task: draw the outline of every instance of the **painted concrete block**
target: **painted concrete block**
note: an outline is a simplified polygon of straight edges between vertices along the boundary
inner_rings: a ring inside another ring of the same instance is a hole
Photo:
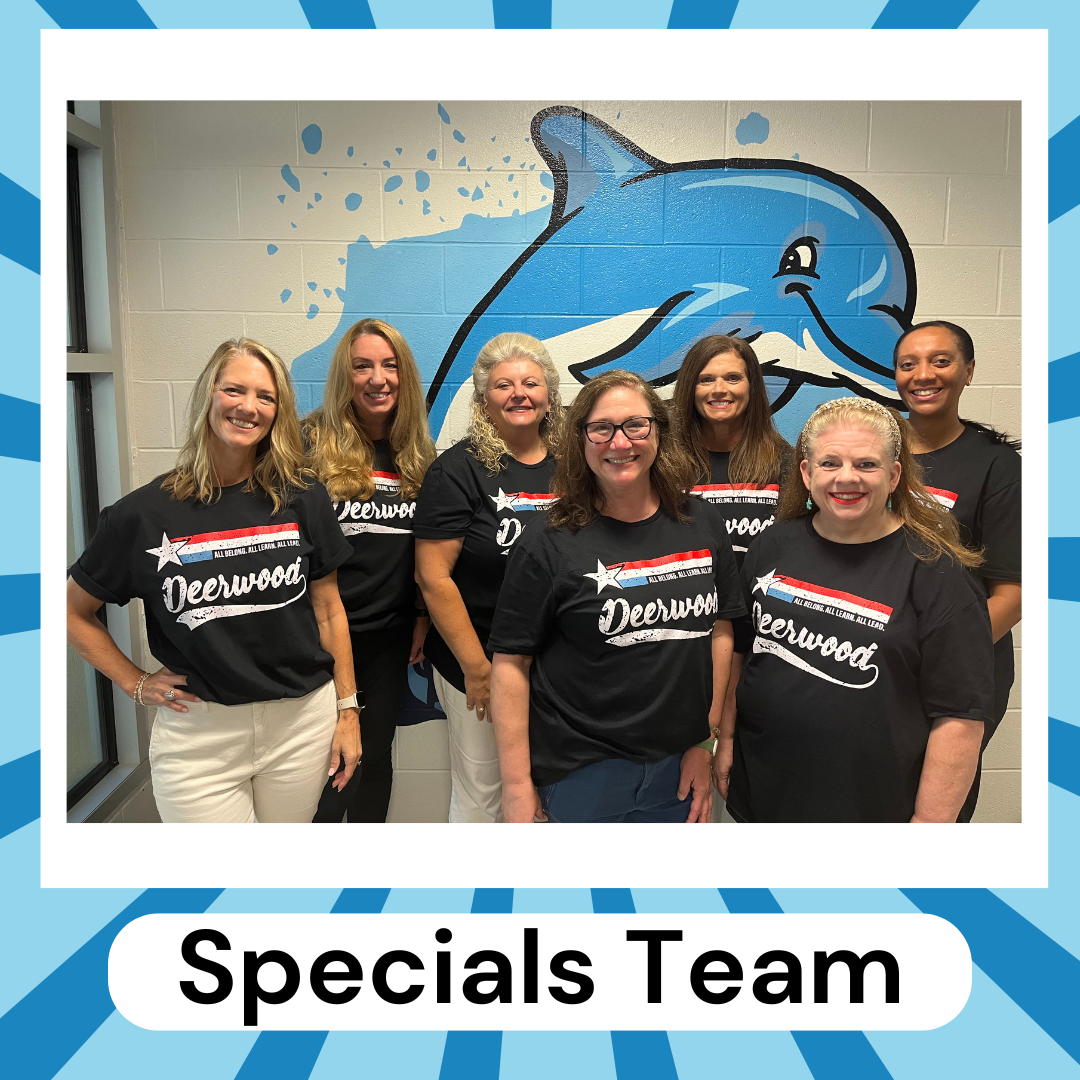
[[[965,389],[961,400],[960,413],[963,418],[987,424],[992,424],[993,400],[994,388],[990,386],[984,386],[972,385]]]
[[[947,177],[943,175],[869,172],[858,177],[859,182],[882,202],[898,222],[910,244],[938,244],[944,242],[947,199]]]
[[[972,822],[1021,822],[1021,773],[1017,770],[983,770],[979,799]]]
[[[223,341],[243,336],[244,323],[242,314],[174,313],[170,312],[154,313],[129,312],[127,316],[127,353],[131,368],[131,377],[136,379],[195,380],[207,363],[216,347]]]
[[[325,243],[310,243],[302,245],[301,252],[302,275],[304,284],[303,294],[310,315],[310,305],[315,304],[319,310],[319,315],[332,315],[336,317],[342,311],[344,304],[346,277],[346,268],[339,260],[347,257],[347,246],[343,244]]]
[[[162,296],[159,245],[157,240],[129,240],[124,244],[124,260],[122,280],[125,288],[128,309],[132,311],[153,311],[162,309]]]
[[[994,391],[994,403],[992,413],[992,420],[993,426],[1008,433],[1015,438],[1022,438],[1022,409],[1021,388],[1017,386],[995,386]]]
[[[770,102],[730,101],[728,105],[725,157],[799,158],[824,168],[844,173],[863,172],[867,169],[870,106],[867,102]],[[757,117],[768,121],[767,136],[763,142],[755,142],[767,129]]]
[[[187,101],[183,102],[161,101],[154,104],[155,127],[157,134],[156,162],[159,167],[176,168],[239,166],[297,164],[296,115],[298,106],[291,102],[244,101],[218,102]]]
[[[244,316],[245,334],[273,349],[290,367],[295,358],[334,334],[340,318],[339,313],[321,312],[313,319],[308,319],[306,315],[295,313],[252,313]]]
[[[621,101],[587,102],[583,106],[584,110],[604,121],[640,148],[665,162],[678,162],[717,159],[727,156],[726,143],[727,119],[730,103],[722,101],[677,101],[661,102]]]
[[[168,382],[135,382],[132,388],[132,418],[137,446],[148,448],[167,448],[175,446],[173,435],[171,390]]]
[[[398,728],[394,739],[394,769],[411,770],[450,770],[450,761],[446,720],[431,720],[424,723]]]
[[[380,173],[376,170],[351,169],[321,170],[309,167],[284,170],[277,167],[240,169],[240,235],[245,238],[273,241],[275,245],[304,240],[355,241],[361,234],[378,243],[383,237]]]
[[[998,314],[1003,315],[1020,316],[1022,295],[1021,284],[1021,248],[1003,248],[1001,252],[1001,263],[998,308]]]
[[[300,165],[329,169],[383,168],[383,162],[389,160],[394,167],[409,169],[439,166],[442,130],[450,137],[450,130],[441,123],[435,102],[388,101],[370,102],[299,102],[297,131],[302,132],[313,124],[321,130],[321,146],[317,153],[309,154],[302,140],[300,147]],[[437,152],[434,162],[427,156],[433,148]]]
[[[239,224],[236,206],[237,192],[237,173],[235,169],[206,169],[124,169],[122,176],[122,203],[126,235],[129,239],[152,238],[234,239],[239,236]]]
[[[971,334],[975,348],[976,364],[973,385],[1021,385],[1021,324],[1019,319],[1000,317],[967,317],[961,313],[920,308],[915,315],[915,322],[936,319],[944,319],[959,322]]]
[[[538,100],[532,101],[441,102],[451,123],[440,123],[444,167],[450,167],[465,157],[474,174],[487,168],[538,171],[546,166],[532,142],[530,127],[534,114],[555,105],[566,104],[581,107],[581,101]],[[466,140],[460,143],[454,135],[455,130]]]
[[[444,822],[448,820],[451,785],[449,771],[420,771],[402,770],[395,772],[391,801],[387,821],[392,822]]]
[[[984,753],[983,760],[983,769],[1019,769],[1021,765],[1021,715],[1019,710],[1009,710],[998,727]]]
[[[962,311],[967,315],[993,315],[997,313],[999,262],[999,253],[997,248],[931,246],[913,248],[918,277],[918,293],[920,303],[938,310]]]
[[[122,168],[133,167],[154,167],[156,163],[156,146],[154,112],[154,103],[143,101],[118,101],[113,104],[114,132],[118,158],[117,165]]]
[[[950,181],[949,210],[946,241],[950,244],[961,244],[1019,246],[1021,242],[1020,179],[979,176],[953,176]]]
[[[1011,103],[1009,109],[1008,148],[1006,173],[1011,176],[1020,176],[1022,161],[1021,155],[1022,117],[1022,109],[1020,103]]]
[[[1003,174],[1006,163],[1007,104],[994,102],[873,102],[871,107],[869,167],[870,171]]]
[[[191,395],[195,383],[187,381],[175,381],[171,383],[172,391],[173,427],[177,447],[182,445],[186,440],[188,428],[188,413]]]
[[[161,243],[165,307],[171,310],[227,311],[246,312],[306,309],[299,248],[294,246],[282,247],[276,255],[273,268],[269,267],[265,244],[249,242],[219,242],[166,240]],[[283,287],[292,291],[282,302]]]
[[[133,486],[138,487],[143,486],[155,478],[170,471],[174,467],[177,453],[176,449],[137,449],[132,452],[133,474]],[[149,649],[144,647],[144,654],[149,656]]]

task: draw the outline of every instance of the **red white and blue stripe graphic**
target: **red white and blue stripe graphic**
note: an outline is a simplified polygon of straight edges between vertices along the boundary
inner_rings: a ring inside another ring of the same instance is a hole
[[[942,506],[948,510],[952,511],[958,498],[958,494],[949,490],[926,486],[925,489],[930,496]]]
[[[880,623],[887,623],[894,609],[889,606],[842,591],[828,588],[785,576],[776,575],[769,584],[765,594],[790,603],[798,599],[822,606],[841,610]]]
[[[694,551],[673,554],[654,559],[634,561],[608,566],[609,570],[618,570],[615,580],[619,587],[626,588],[646,585],[658,580],[666,580],[675,576],[691,576],[709,572],[712,567],[712,554],[708,548]]]
[[[183,564],[241,555],[254,551],[299,545],[300,537],[298,523],[285,524],[199,534],[186,538],[174,538],[172,544],[183,543],[183,547],[177,549],[178,558]]]
[[[551,493],[533,494],[519,492],[507,497],[511,500],[510,508],[517,512],[528,511],[547,510],[558,497]]]
[[[373,471],[372,476],[376,490],[385,493],[396,494],[400,492],[401,486],[400,477],[397,473],[381,471]]]
[[[778,484],[764,485],[751,484],[699,484],[691,489],[693,494],[698,495],[710,503],[721,504],[747,502],[775,504],[778,499],[779,488]]]

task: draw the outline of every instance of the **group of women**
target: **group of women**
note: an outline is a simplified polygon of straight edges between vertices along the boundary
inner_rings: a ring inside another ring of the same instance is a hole
[[[1006,710],[1012,677],[1011,627],[1020,619],[1019,456],[1003,435],[959,418],[960,396],[975,370],[971,337],[953,323],[920,323],[896,343],[896,384],[910,419],[863,397],[826,402],[812,414],[793,449],[775,430],[758,359],[745,339],[715,336],[698,341],[685,356],[670,407],[636,374],[612,370],[588,382],[564,411],[556,371],[542,343],[524,334],[503,333],[483,347],[474,368],[471,419],[466,437],[436,458],[416,364],[404,338],[385,322],[364,319],[348,330],[332,356],[322,407],[300,422],[286,368],[271,350],[246,338],[219,346],[192,393],[188,436],[173,471],[109,506],[68,580],[69,641],[87,660],[155,714],[150,751],[154,795],[163,821],[385,821],[392,788],[391,747],[409,665],[427,656],[448,722],[452,783],[450,821],[711,821],[714,784],[735,821],[968,821],[975,806],[980,754]],[[164,666],[144,672],[122,654],[98,616],[101,605],[143,599],[150,651]]]

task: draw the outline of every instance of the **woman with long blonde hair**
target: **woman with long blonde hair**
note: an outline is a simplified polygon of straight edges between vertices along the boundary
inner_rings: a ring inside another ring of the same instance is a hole
[[[419,370],[405,338],[392,326],[376,318],[356,322],[342,336],[331,359],[321,407],[303,422],[309,465],[330,496],[336,518],[353,552],[339,570],[339,587],[349,623],[357,687],[363,698],[362,725],[365,749],[363,766],[343,790],[328,781],[313,821],[322,822],[380,822],[385,821],[393,786],[392,745],[409,665],[420,661],[429,621],[416,598],[412,521],[421,480],[436,453],[428,429]]]
[[[542,342],[522,333],[503,333],[483,346],[474,366],[470,425],[466,437],[441,455],[427,472],[419,498],[415,522],[417,578],[434,622],[424,648],[435,669],[435,685],[449,724],[452,787],[450,821],[493,822],[501,818],[499,762],[488,709],[491,664],[486,642],[506,565],[506,554],[553,500],[550,484],[561,432],[563,413],[556,370]]]
[[[68,573],[68,640],[78,653],[142,706],[157,708],[149,751],[153,788],[162,822],[309,822],[329,771],[343,787],[355,769],[361,749],[348,626],[337,589],[337,569],[350,555],[322,486],[304,468],[299,425],[288,371],[273,350],[245,338],[220,344],[196,382],[189,405],[189,432],[174,469],[104,509],[92,540]],[[154,673],[141,670],[122,653],[97,614],[104,603],[126,605],[134,596],[144,600],[148,646],[165,665]]]
[[[991,631],[986,602],[972,587],[967,574],[982,558],[961,543],[956,523],[927,493],[910,449],[911,430],[899,414],[865,398],[847,397],[824,403],[808,419],[795,450],[799,465],[782,487],[777,522],[751,544],[741,572],[753,623],[752,641],[737,689],[735,731],[723,730],[715,767],[718,785],[736,821],[893,822],[956,822],[977,765],[984,724],[991,722],[993,699]]]

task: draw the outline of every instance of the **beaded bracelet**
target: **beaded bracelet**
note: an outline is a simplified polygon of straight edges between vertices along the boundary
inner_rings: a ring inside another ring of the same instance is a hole
[[[134,690],[133,697],[136,703],[141,706],[146,706],[142,696],[142,690],[145,682],[150,677],[151,673],[144,671],[138,681]]]

